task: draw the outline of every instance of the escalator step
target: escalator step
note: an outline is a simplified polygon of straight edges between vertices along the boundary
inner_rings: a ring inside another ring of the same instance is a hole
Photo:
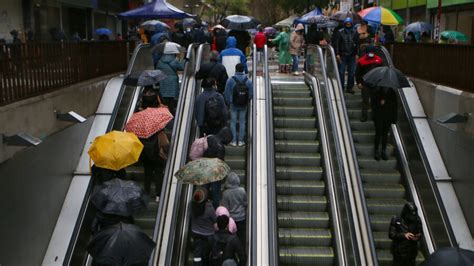
[[[309,97],[273,97],[273,103],[276,109],[279,106],[312,106],[313,102],[313,99]]]
[[[370,199],[370,198],[366,200],[368,208],[369,214],[380,214],[395,215],[399,215],[406,201],[403,199]]]
[[[311,117],[313,117],[315,113],[314,112],[314,108],[312,107],[285,107],[280,106],[273,108],[273,113],[275,117],[282,116]]]
[[[272,84],[272,91],[276,92],[287,91],[301,91],[310,92],[307,86],[303,84],[282,85],[278,85]]]
[[[279,97],[290,97],[288,98],[297,97],[308,97],[308,99],[311,95],[310,91],[308,90],[301,90],[293,91],[295,90],[287,91],[280,90],[276,90],[273,92],[273,96],[274,98]]]
[[[391,253],[390,249],[377,249],[377,252],[379,264],[381,266],[392,266],[393,264],[393,256]],[[416,262],[418,266],[419,265],[423,262],[424,258],[421,252],[419,252],[416,258]]]
[[[388,183],[397,184],[401,182],[401,173],[394,169],[387,169],[383,171],[379,170],[365,169],[361,169],[361,175],[364,182],[369,182],[367,183],[375,182]]]
[[[300,180],[320,180],[322,179],[323,171],[321,167],[308,166],[302,167],[294,167],[288,166],[284,167],[280,166],[276,166],[276,178],[280,180],[281,179],[294,179],[295,177]]]
[[[316,196],[294,195],[277,195],[277,206],[278,210],[289,211],[327,211],[327,200],[325,196]]]
[[[375,136],[375,132],[369,131],[353,131],[352,134],[354,143],[370,143],[370,144],[374,143]]]
[[[397,162],[396,158],[392,156],[388,158],[387,162],[383,160],[377,161],[372,157],[360,156],[358,157],[359,167],[362,169],[368,169],[387,170],[396,169],[397,167]]]
[[[275,128],[274,133],[274,135],[275,139],[282,140],[315,140],[317,139],[318,131],[315,129],[307,129],[293,128],[289,129],[285,128]]]
[[[375,243],[376,250],[377,249],[390,249],[392,241],[391,240],[388,236],[388,228],[384,231],[377,231],[373,232],[373,236]]]
[[[325,183],[322,181],[316,181],[310,180],[312,181],[298,180],[277,180],[276,184],[277,190],[278,195],[324,195],[325,189]]]
[[[279,228],[278,231],[280,245],[289,246],[327,246],[331,245],[332,238],[331,231],[326,229],[297,228]]]
[[[370,217],[372,229],[373,231],[377,231],[388,232],[388,230],[390,223],[391,220],[394,215],[378,215],[372,214]]]
[[[226,156],[225,159],[226,163],[228,164],[231,169],[244,169],[246,168],[245,157],[235,156]]]
[[[246,150],[245,146],[236,146],[236,147],[228,145],[229,146],[225,146],[225,152],[226,156],[235,156],[235,157],[239,156],[243,158],[245,158],[246,154]]]
[[[403,185],[399,184],[391,184],[378,183],[374,184],[365,184],[364,187],[364,192],[366,197],[369,198],[403,198],[405,195],[405,189]]]
[[[360,143],[355,145],[357,155],[360,156],[366,156],[373,157],[374,155],[374,147],[372,143],[368,144],[364,143]],[[386,151],[389,156],[395,155],[393,145],[387,145],[387,147]]]
[[[276,140],[275,143],[275,151],[278,152],[296,152],[294,153],[303,152],[307,152],[311,153],[318,152],[319,150],[319,142],[317,141],[303,141],[283,140]]]
[[[321,162],[321,157],[319,153],[276,153],[275,156],[275,164],[282,166],[286,165],[291,166],[304,166],[309,165],[320,166]]]
[[[328,213],[324,212],[290,212],[278,211],[278,224],[280,227],[291,228],[329,228],[329,217]]]
[[[297,117],[275,117],[274,120],[274,126],[278,128],[315,128],[316,124],[316,118],[312,117],[303,117],[305,118]]]
[[[296,247],[280,246],[279,254],[280,260],[280,265],[334,265],[334,261],[335,257],[333,250],[329,247]]]

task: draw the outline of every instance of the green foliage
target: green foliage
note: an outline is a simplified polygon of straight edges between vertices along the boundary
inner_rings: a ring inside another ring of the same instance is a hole
[[[214,23],[218,23],[227,16],[234,14],[244,15],[248,15],[249,11],[248,4],[249,6],[249,0],[208,0],[205,2],[209,4],[214,8],[207,11],[206,15],[210,16],[214,22]]]
[[[327,0],[274,0],[271,2],[273,2],[277,5],[284,11],[286,11],[287,15],[295,14],[302,14],[310,11],[319,6],[319,7],[324,8],[322,7],[328,6],[327,5],[329,1]]]

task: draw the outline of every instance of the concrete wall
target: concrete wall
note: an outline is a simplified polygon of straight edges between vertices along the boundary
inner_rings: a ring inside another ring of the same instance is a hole
[[[426,114],[427,114],[431,128],[449,174],[453,179],[453,184],[471,232],[474,232],[474,197],[473,192],[474,190],[474,166],[473,162],[474,154],[474,120],[472,115],[474,115],[474,94],[461,91],[438,85],[422,80],[410,78],[415,84]],[[455,112],[460,114],[467,113],[472,114],[466,124],[442,124],[436,121],[437,118],[451,112]]]
[[[72,174],[77,165],[93,121],[90,117],[85,123],[76,124],[49,137],[42,143],[35,147],[31,147],[23,150],[10,160],[0,165],[0,209],[2,213],[0,221],[0,266],[18,266],[41,265],[43,259],[72,178]]]
[[[12,42],[12,37],[9,32],[14,29],[19,30],[17,31],[23,30],[22,1],[16,0],[0,0],[0,39],[4,39],[8,42]]]
[[[65,112],[72,110],[84,117],[88,117],[93,114],[96,110],[106,84],[110,77],[118,74],[113,74],[73,85],[53,92],[14,103],[6,106],[0,107],[0,123],[1,127],[0,134],[12,135],[20,132],[24,132],[36,137],[42,139],[71,125],[71,122],[64,122],[57,120],[53,111],[58,110]],[[24,148],[4,145],[3,141],[0,138],[0,163],[10,158],[17,152]]]

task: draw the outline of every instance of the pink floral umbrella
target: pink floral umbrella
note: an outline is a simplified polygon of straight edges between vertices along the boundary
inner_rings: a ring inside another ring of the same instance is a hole
[[[132,132],[140,138],[148,138],[157,132],[163,129],[174,117],[166,107],[160,107],[158,108],[148,108],[142,111],[133,114],[127,123],[125,128],[127,132]]]

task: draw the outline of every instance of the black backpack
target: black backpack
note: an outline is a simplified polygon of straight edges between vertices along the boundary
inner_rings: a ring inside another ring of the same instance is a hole
[[[150,162],[158,160],[160,158],[159,156],[160,152],[159,141],[156,133],[154,134],[148,138],[144,139],[145,138],[139,138],[139,139],[143,145],[144,146],[141,154],[140,155],[140,160],[144,160]]]
[[[231,236],[225,240],[218,237],[220,236],[214,235],[213,237],[214,239],[210,255],[210,261],[212,266],[222,266],[223,262],[227,259],[225,256],[226,246],[227,248],[228,243],[230,243],[235,236]]]
[[[214,95],[209,98],[208,99],[205,103],[205,118],[206,124],[212,127],[220,126],[223,118],[225,114],[222,113],[222,108],[221,104],[218,99],[219,94],[216,92]]]
[[[243,107],[247,106],[249,97],[249,92],[248,88],[246,84],[247,80],[247,77],[242,80],[242,81],[235,77],[235,76],[233,77],[232,77],[236,83],[233,89],[232,100],[232,104],[235,106],[239,107]]]

